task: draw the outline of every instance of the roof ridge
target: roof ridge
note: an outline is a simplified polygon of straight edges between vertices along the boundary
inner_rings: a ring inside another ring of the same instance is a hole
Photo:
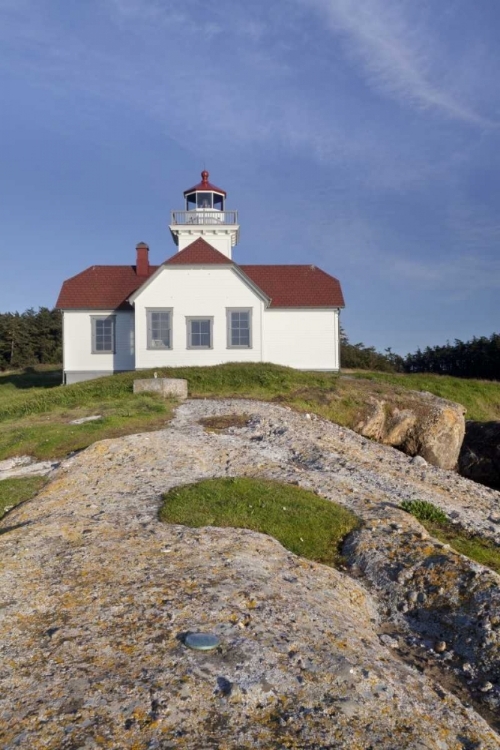
[[[204,262],[210,262],[210,257],[217,258],[217,263],[224,263],[228,265],[238,265],[229,257],[225,255],[214,247],[202,237],[198,237],[192,242],[180,251],[178,251],[164,261],[161,265],[175,265],[177,260],[177,265],[188,265],[190,260],[186,260],[186,256],[194,255],[196,257],[191,261],[195,265],[203,265]],[[197,252],[202,254],[196,259]],[[204,253],[206,258],[201,258]]]

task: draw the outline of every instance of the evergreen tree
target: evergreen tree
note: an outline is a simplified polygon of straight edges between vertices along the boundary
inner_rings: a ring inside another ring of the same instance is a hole
[[[423,352],[419,349],[413,354],[408,354],[404,361],[404,370],[408,372],[421,373],[427,372],[458,377],[494,380],[500,380],[500,334],[494,333],[489,337],[473,337],[471,341],[466,342],[456,339],[453,345],[448,342],[444,345],[426,348]]]
[[[0,370],[12,369],[40,364],[57,364],[61,362],[62,356],[62,317],[59,311],[46,308],[39,308],[38,312],[31,308],[21,314],[17,312],[0,314]]]

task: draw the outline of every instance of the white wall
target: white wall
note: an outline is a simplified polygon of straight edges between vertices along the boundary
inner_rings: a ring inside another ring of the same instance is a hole
[[[166,366],[194,366],[213,365],[231,361],[262,361],[261,332],[263,301],[232,269],[210,265],[205,267],[164,267],[159,274],[138,296],[135,301],[136,349],[136,369]],[[172,329],[172,350],[147,350],[147,308],[173,308]],[[228,349],[226,309],[235,307],[252,308],[252,349]],[[213,349],[187,349],[187,316],[202,316],[213,317]]]
[[[95,372],[102,373],[120,370],[133,370],[135,365],[134,356],[134,315],[132,311],[128,312],[96,311],[64,311],[63,316],[64,345],[63,358],[64,372]],[[92,330],[91,319],[92,315],[115,315],[116,353],[92,353]]]
[[[264,311],[263,322],[263,360],[300,369],[335,370],[339,369],[338,330],[338,310],[327,309],[287,308],[271,309]]]

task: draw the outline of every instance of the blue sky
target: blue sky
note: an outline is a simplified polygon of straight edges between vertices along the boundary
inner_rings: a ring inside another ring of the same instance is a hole
[[[341,317],[350,340],[405,353],[417,348],[499,331],[500,293],[500,6],[497,0],[299,0],[262,1],[207,0],[0,0],[0,223],[2,234],[1,312],[54,305],[62,280],[93,264],[134,264],[136,242],[147,241],[152,262],[157,264],[175,252],[168,229],[170,210],[183,208],[182,192],[196,182],[205,165],[213,182],[228,191],[228,207],[240,211],[241,239],[233,257],[241,263],[312,263],[342,280],[347,306]]]

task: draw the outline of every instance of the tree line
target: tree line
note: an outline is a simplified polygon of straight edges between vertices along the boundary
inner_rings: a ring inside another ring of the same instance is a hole
[[[31,308],[22,313],[0,313],[0,370],[8,370],[43,364],[59,364],[62,360],[62,316],[59,310],[51,310],[45,307],[41,307],[36,311]]]
[[[464,342],[457,339],[453,344],[448,342],[443,346],[426,347],[423,351],[419,348],[416,352],[405,357],[395,354],[389,348],[383,353],[376,351],[374,347],[367,347],[363,343],[351,344],[342,329],[341,334],[341,366],[345,368],[378,370],[387,372],[430,373],[459,377],[492,380],[500,380],[500,334],[494,333],[489,337],[474,337],[471,341]]]
[[[494,333],[489,337],[475,337],[471,340],[466,342],[455,340],[454,344],[447,343],[443,346],[427,347],[423,352],[419,349],[413,354],[408,354],[404,361],[404,371],[418,373],[424,372],[468,378],[473,378],[491,380],[500,380],[500,334]]]

